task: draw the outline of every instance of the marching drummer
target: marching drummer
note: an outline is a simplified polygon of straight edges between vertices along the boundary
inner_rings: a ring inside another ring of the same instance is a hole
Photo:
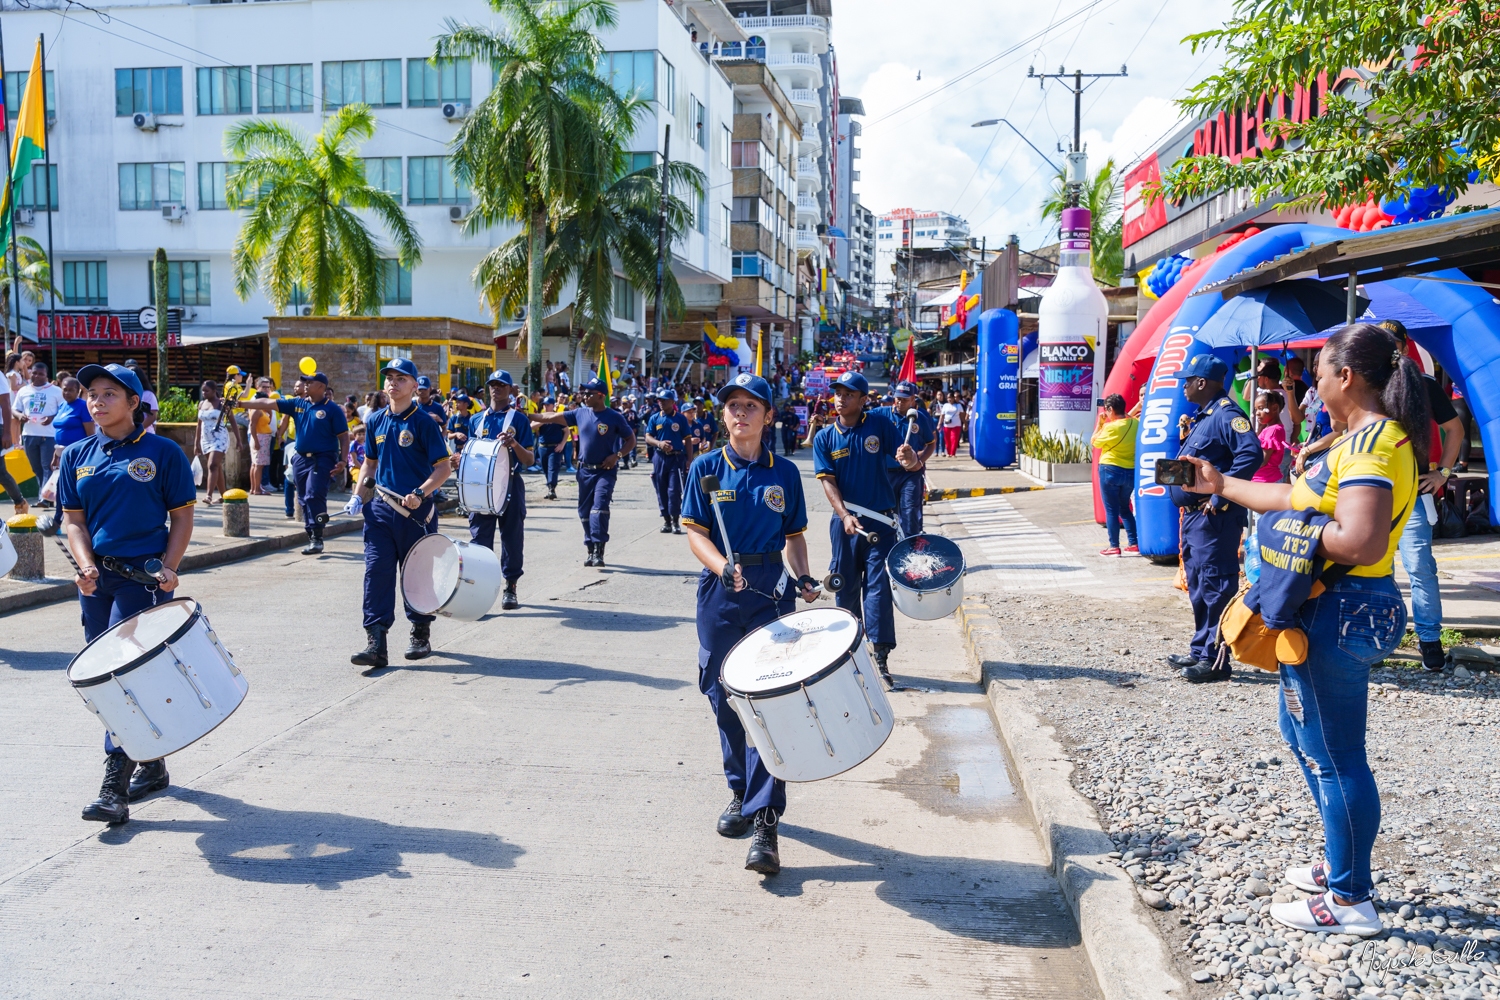
[[[511,452],[512,462],[503,511],[500,515],[477,513],[469,513],[471,539],[476,543],[493,550],[497,525],[500,533],[502,573],[505,583],[501,609],[511,610],[519,607],[516,589],[518,579],[523,573],[524,555],[525,489],[521,470],[530,466],[534,460],[531,420],[512,406],[514,386],[512,376],[506,370],[496,370],[487,379],[488,407],[471,418],[468,433],[470,440],[499,440]],[[462,455],[454,454],[451,459],[454,469],[458,468]]]
[[[886,458],[894,458],[906,471],[914,471],[921,465],[913,446],[903,442],[901,432],[884,415],[864,411],[870,387],[862,374],[846,370],[833,384],[836,419],[817,433],[813,443],[815,472],[833,509],[830,532],[833,551],[832,568],[843,575],[846,582],[837,595],[837,605],[860,617],[866,633],[873,640],[877,665],[887,686],[894,686],[888,667],[889,652],[896,646],[892,592],[884,561],[897,540],[895,513],[896,499],[886,468]]]
[[[666,388],[659,395],[661,409],[645,422],[645,440],[654,450],[652,480],[656,490],[659,509],[664,522],[660,533],[683,533],[680,521],[683,502],[683,479],[689,459],[687,440],[690,432],[687,417],[677,411],[676,392]]]
[[[798,591],[808,603],[817,598],[816,585],[808,573],[806,508],[798,466],[785,460],[779,462],[761,446],[763,429],[774,419],[769,382],[758,376],[742,372],[718,393],[730,441],[726,446],[698,458],[691,466],[683,516],[692,553],[704,565],[697,591],[700,689],[710,701],[719,728],[724,771],[733,797],[716,822],[719,834],[736,839],[754,827],[754,837],[746,859],[746,869],[769,875],[780,871],[776,827],[786,805],[785,782],[770,776],[723,691],[720,674],[723,661],[736,642],[750,632],[792,611]],[[710,498],[701,480],[707,475],[718,478],[718,491]],[[730,537],[726,540],[719,530],[719,515]],[[726,554],[732,551],[736,560],[732,566]]]
[[[176,570],[192,536],[196,484],[185,454],[170,438],[145,432],[141,404],[142,386],[136,374],[122,365],[84,365],[75,376],[85,388],[88,409],[98,433],[65,448],[60,459],[58,493],[67,546],[78,569],[76,577],[85,639],[90,642],[119,622],[154,605],[178,586]],[[129,820],[129,803],[168,786],[169,778],[164,759],[140,763],[139,767],[105,735],[105,775],[99,798],[83,809],[82,818],[116,825]],[[144,569],[150,560],[161,560],[154,577]]]
[[[365,562],[363,623],[367,636],[367,648],[351,656],[352,663],[374,669],[388,666],[387,633],[394,623],[397,570],[413,544],[437,530],[437,513],[432,494],[448,479],[452,469],[449,452],[440,425],[414,401],[419,371],[410,359],[399,358],[388,361],[382,369],[389,406],[370,414],[366,423],[366,457],[359,471],[357,496],[363,505]],[[407,604],[405,611],[412,628],[405,658],[413,661],[430,655],[430,625],[435,616],[417,613]]]
[[[936,448],[936,424],[931,415],[917,403],[917,386],[908,380],[896,384],[893,404],[874,411],[890,420],[901,433],[903,441],[916,451],[918,460],[917,467],[908,471],[893,456],[887,458],[887,471],[897,502],[897,517],[903,537],[923,532],[923,506],[925,498],[925,464]]]
[[[618,464],[621,454],[635,448],[635,434],[621,413],[608,407],[605,381],[596,377],[582,383],[580,391],[584,405],[564,412],[532,415],[533,422],[539,425],[560,424],[576,428],[578,439],[577,481],[579,486],[578,515],[582,523],[588,555],[584,565],[603,568],[605,564],[605,546],[608,540],[610,507],[618,473]]]

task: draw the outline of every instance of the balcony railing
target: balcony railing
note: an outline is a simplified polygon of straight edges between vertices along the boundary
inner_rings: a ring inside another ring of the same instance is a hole
[[[794,104],[801,104],[818,106],[820,102],[817,90],[809,89],[792,89],[787,92],[790,99]]]
[[[796,200],[796,206],[799,211],[808,212],[816,214],[820,211],[817,201],[812,197],[804,195],[799,195]]]
[[[797,245],[799,249],[818,249],[822,244],[820,239],[815,232],[799,229],[797,235]]]
[[[800,28],[827,31],[828,25],[827,19],[817,15],[789,15],[787,16],[757,17],[742,17],[738,19],[739,26],[748,31],[782,28]]]
[[[766,64],[771,67],[790,66],[808,68],[820,68],[821,64],[817,56],[806,53],[793,53],[768,54],[766,58]]]

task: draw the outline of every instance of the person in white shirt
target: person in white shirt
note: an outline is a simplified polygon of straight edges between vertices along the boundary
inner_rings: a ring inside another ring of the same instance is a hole
[[[65,401],[62,389],[48,382],[48,370],[45,363],[35,362],[30,369],[30,380],[13,397],[12,412],[22,423],[22,444],[33,473],[37,476],[39,483],[45,479],[51,467],[55,434],[52,424]],[[47,501],[41,501],[38,506],[51,506]]]
[[[960,438],[962,415],[962,407],[950,399],[943,403],[941,409],[941,425],[946,453],[950,456],[956,456]]]

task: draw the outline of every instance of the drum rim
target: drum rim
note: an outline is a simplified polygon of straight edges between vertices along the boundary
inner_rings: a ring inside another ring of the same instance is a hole
[[[85,688],[99,685],[129,672],[156,658],[165,647],[185,636],[197,620],[204,617],[201,605],[192,597],[180,597],[145,609],[120,621],[88,643],[70,662],[66,672],[70,675],[73,665],[98,642],[122,625],[134,618],[172,603],[185,602],[192,604],[192,612],[184,623],[170,635],[151,649],[123,665],[97,677],[84,680],[75,680],[69,675],[69,683],[76,688]]]
[[[405,567],[416,547],[432,537],[439,536],[445,539],[454,545],[458,553],[459,561],[459,578],[462,583],[462,563],[463,555],[461,545],[468,544],[461,540],[448,536],[439,530],[433,530],[414,542],[408,550],[406,557],[402,559],[399,569],[398,590],[402,599],[406,600],[404,589]],[[422,614],[439,614],[452,600],[458,592],[459,588],[456,584],[454,590],[438,609],[432,612],[418,612]]]
[[[770,698],[797,692],[806,685],[815,684],[840,669],[846,661],[851,660],[855,651],[864,638],[863,627],[851,613],[845,611],[859,626],[855,639],[844,652],[831,663],[813,674],[799,681],[763,691],[749,692],[734,687],[724,679],[723,667],[732,657],[738,646],[760,629],[752,630],[735,643],[721,663],[719,679],[721,685],[727,694],[751,700]],[[779,617],[775,621],[806,611],[818,609],[801,609]],[[767,626],[774,623],[768,621]]]
[[[886,575],[894,587],[917,595],[939,593],[951,593],[953,589],[961,585],[967,573],[967,561],[963,554],[962,549],[954,540],[946,536],[927,532],[922,532],[917,534],[905,536],[898,541],[886,558],[885,563]],[[901,581],[896,573],[892,571],[891,562],[896,556],[898,547],[905,541],[923,536],[941,539],[951,544],[957,552],[960,563],[960,571],[954,581],[945,587],[919,588],[908,585]]]

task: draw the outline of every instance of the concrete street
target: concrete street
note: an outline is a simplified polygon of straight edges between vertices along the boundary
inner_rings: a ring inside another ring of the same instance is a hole
[[[895,673],[913,689],[892,695],[898,729],[873,760],[831,781],[792,786],[781,838],[782,874],[765,879],[742,869],[747,842],[720,839],[712,827],[727,798],[708,701],[697,691],[693,593],[698,571],[683,538],[663,536],[645,469],[621,475],[606,572],[586,568],[570,480],[552,504],[531,479],[523,608],[471,624],[440,620],[433,632],[440,653],[415,665],[402,660],[404,620],[392,635],[394,667],[366,678],[347,659],[360,646],[361,549],[357,534],[334,539],[319,560],[283,551],[187,576],[181,592],[199,598],[252,685],[247,702],[220,730],[170,759],[173,789],[132,807],[132,822],[111,830],[78,819],[102,775],[101,729],[62,675],[83,640],[75,603],[56,603],[0,618],[0,801],[0,995],[7,997],[713,997],[762,993],[803,997],[1087,997],[1097,995],[1077,934],[1011,776],[952,619],[923,624],[899,616]],[[815,573],[828,563],[827,508],[803,452]]]

